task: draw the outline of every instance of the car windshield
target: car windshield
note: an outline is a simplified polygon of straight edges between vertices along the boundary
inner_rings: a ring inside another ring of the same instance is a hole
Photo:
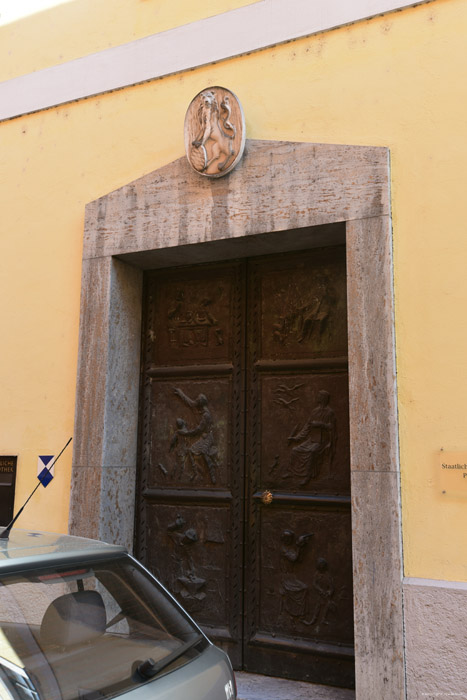
[[[159,585],[129,555],[115,558],[24,572],[0,576],[0,697],[21,700],[28,698],[50,700],[97,700],[114,697],[174,669],[196,657],[207,643],[199,631]]]

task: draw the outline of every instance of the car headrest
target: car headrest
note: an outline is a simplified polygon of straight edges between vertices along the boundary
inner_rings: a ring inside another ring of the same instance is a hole
[[[106,613],[103,599],[97,591],[84,590],[58,597],[49,605],[42,620],[40,634],[41,643],[46,646],[59,646],[66,647],[87,642],[103,634],[106,628]]]

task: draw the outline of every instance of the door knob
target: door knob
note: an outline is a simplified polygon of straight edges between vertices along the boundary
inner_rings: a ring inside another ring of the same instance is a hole
[[[261,500],[264,505],[268,505],[272,503],[273,499],[273,495],[271,491],[270,490],[266,490],[262,493],[261,498]]]

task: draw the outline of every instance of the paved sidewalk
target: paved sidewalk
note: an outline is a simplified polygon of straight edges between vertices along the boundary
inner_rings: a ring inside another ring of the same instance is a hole
[[[354,690],[349,690],[277,678],[241,672],[235,672],[238,692],[238,700],[355,700],[355,694]]]

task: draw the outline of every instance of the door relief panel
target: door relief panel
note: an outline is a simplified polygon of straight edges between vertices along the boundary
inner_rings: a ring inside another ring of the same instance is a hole
[[[260,376],[261,415],[258,439],[260,447],[261,483],[271,488],[297,492],[322,492],[349,496],[350,491],[348,402],[346,396],[348,389],[347,373],[324,374],[316,372],[279,375],[263,372]]]
[[[353,644],[352,634],[346,622],[352,613],[352,579],[351,562],[346,554],[351,546],[349,522],[349,513],[324,506],[311,512],[296,506],[292,512],[282,504],[262,509],[260,547],[261,554],[259,570],[261,595],[257,618],[257,633],[263,636],[267,634],[276,639],[280,637],[293,647],[296,637],[312,642],[318,640],[327,643]]]
[[[191,274],[190,279],[167,279],[166,284],[157,286],[153,289],[155,305],[154,322],[151,329],[154,336],[153,357],[155,365],[180,365],[192,362],[203,364],[210,362],[229,361],[232,357],[235,330],[231,325],[233,308],[237,301],[235,297],[235,278],[233,270],[227,272],[221,277],[213,270],[202,273],[198,271]]]
[[[154,537],[154,545],[148,558],[148,565],[199,623],[218,628],[224,628],[231,602],[231,598],[228,583],[230,577],[228,552],[226,542],[226,534],[231,528],[229,507],[217,507],[205,508],[159,503],[150,507],[148,519],[148,533]]]
[[[347,355],[346,298],[346,279],[342,272],[345,268],[343,253],[330,253],[326,249],[317,251],[311,256],[282,256],[282,260],[275,265],[275,269],[263,269],[258,285],[258,297],[257,301],[260,305],[261,340],[260,358],[277,360],[289,358],[293,359],[343,356]]]
[[[191,486],[204,489],[215,485],[226,488],[230,486],[231,476],[229,466],[231,462],[230,448],[231,444],[227,431],[232,422],[231,410],[232,402],[231,378],[227,377],[218,377],[203,381],[187,381],[185,377],[169,382],[152,379],[150,385],[151,420],[153,427],[152,439],[146,447],[150,466],[148,473],[148,488]]]

